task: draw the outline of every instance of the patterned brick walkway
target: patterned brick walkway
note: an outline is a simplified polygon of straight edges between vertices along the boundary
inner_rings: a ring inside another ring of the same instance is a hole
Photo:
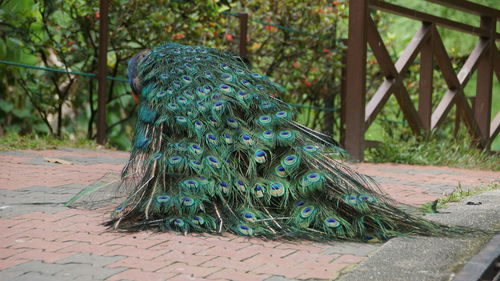
[[[60,204],[46,204],[65,202],[84,187],[95,182],[107,174],[118,175],[129,154],[122,152],[63,149],[61,150],[0,152],[0,280],[71,280],[75,281],[90,280],[296,280],[310,279],[332,280],[353,268],[356,264],[365,259],[383,244],[372,244],[347,242],[315,243],[306,241],[286,242],[244,238],[226,234],[222,236],[204,235],[192,235],[184,236],[176,234],[144,232],[128,234],[108,231],[101,224],[107,217],[107,209],[89,210],[68,209]],[[416,205],[431,201],[454,190],[460,184],[464,189],[500,180],[500,172],[474,171],[440,167],[425,167],[389,164],[360,164],[355,166],[358,171],[372,176],[380,183],[383,190],[401,202]],[[54,158],[70,161],[73,165],[48,162]]]

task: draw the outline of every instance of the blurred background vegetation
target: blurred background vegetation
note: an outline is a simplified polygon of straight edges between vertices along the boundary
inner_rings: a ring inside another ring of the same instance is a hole
[[[219,48],[237,53],[239,36],[238,19],[230,14],[244,11],[249,13],[248,59],[256,70],[265,74],[288,89],[288,93],[282,98],[298,107],[300,123],[324,131],[339,140],[341,57],[346,48],[340,39],[347,38],[348,0],[283,0],[279,1],[249,0],[110,0],[110,40],[108,58],[109,76],[126,78],[127,60],[138,51],[168,41]],[[0,143],[14,143],[29,136],[37,139],[51,137],[70,140],[76,143],[89,143],[81,140],[95,138],[95,120],[97,104],[97,81],[91,77],[16,67],[0,64],[0,136],[4,136]],[[97,56],[98,28],[100,17],[98,0],[0,0],[0,59],[33,65],[65,69],[74,72],[97,73]],[[455,114],[451,112],[444,123],[429,139],[414,139],[395,100],[392,96],[379,116],[366,133],[366,139],[385,142],[377,149],[367,149],[369,161],[412,162],[391,157],[417,145],[461,141],[456,143],[465,151],[469,150],[469,144],[462,141],[467,135],[463,125],[457,130],[455,126]],[[134,122],[136,107],[131,98],[127,83],[109,79],[107,108],[108,146],[124,150],[129,149]],[[420,26],[419,22],[377,11],[371,13],[394,60],[398,57]],[[457,72],[476,43],[478,38],[454,31],[438,28]],[[478,26],[480,18],[423,1],[386,0],[390,2]],[[368,96],[372,95],[384,78],[374,58],[369,52],[368,59]],[[418,58],[404,79],[413,101],[418,102]],[[438,103],[446,90],[446,85],[436,67],[434,105]],[[492,115],[500,110],[500,85],[495,78]],[[476,79],[474,75],[465,90],[468,96],[474,96]],[[498,0],[475,0],[474,2],[498,8]],[[492,145],[493,150],[500,150],[500,137]]]

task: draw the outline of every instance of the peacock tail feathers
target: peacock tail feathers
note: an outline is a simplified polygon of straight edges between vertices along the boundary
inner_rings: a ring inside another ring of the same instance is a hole
[[[141,89],[137,124],[130,159],[122,173],[124,189],[129,188],[126,200],[116,208],[112,222],[117,227],[128,229],[139,229],[147,227],[184,232],[219,232],[228,231],[245,236],[288,237],[302,237],[310,239],[363,239],[368,236],[383,239],[402,233],[430,234],[440,232],[442,227],[410,215],[395,207],[393,202],[378,191],[375,183],[368,177],[357,174],[337,160],[344,152],[329,137],[294,122],[294,110],[287,104],[272,96],[283,91],[282,87],[271,81],[265,76],[251,71],[243,61],[231,54],[204,47],[195,47],[168,43],[147,51],[138,61],[134,81],[141,81],[135,88]]]

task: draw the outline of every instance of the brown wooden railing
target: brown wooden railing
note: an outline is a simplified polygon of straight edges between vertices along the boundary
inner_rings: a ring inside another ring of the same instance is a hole
[[[391,95],[394,94],[406,120],[415,134],[427,133],[438,128],[449,112],[453,105],[457,105],[457,111],[464,122],[475,144],[487,149],[500,130],[500,111],[490,123],[492,96],[493,72],[500,82],[500,51],[496,48],[495,41],[500,39],[500,33],[496,32],[496,24],[500,19],[500,10],[461,0],[425,0],[448,7],[461,10],[480,17],[480,26],[477,27],[447,19],[388,3],[381,0],[350,0],[348,48],[347,52],[345,90],[342,103],[342,116],[344,127],[342,137],[343,144],[355,160],[362,161],[365,144],[364,134]],[[422,25],[397,61],[393,62],[370,14],[368,9],[376,9],[421,21]],[[478,42],[459,72],[455,73],[451,61],[436,27],[437,25],[478,36]],[[371,99],[366,103],[366,86],[367,44],[369,44],[385,78]],[[420,52],[420,72],[418,108],[415,107],[402,80],[408,69]],[[435,109],[432,108],[433,86],[433,63],[438,65],[448,89]],[[477,71],[476,94],[472,107],[464,93],[464,88],[475,71]]]

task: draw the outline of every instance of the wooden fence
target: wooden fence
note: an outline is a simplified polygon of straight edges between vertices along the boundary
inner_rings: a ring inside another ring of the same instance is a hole
[[[460,117],[464,122],[475,144],[487,149],[500,130],[500,113],[490,122],[492,95],[493,73],[500,79],[500,53],[495,44],[495,40],[500,40],[500,33],[496,33],[496,24],[500,19],[500,10],[461,0],[425,0],[451,8],[460,10],[480,17],[480,26],[476,27],[392,4],[379,0],[350,0],[348,49],[345,93],[343,94],[342,111],[344,129],[342,138],[344,147],[349,151],[355,160],[362,161],[365,144],[364,134],[391,95],[394,94],[407,122],[415,134],[427,133],[438,128],[449,112],[452,106],[456,104]],[[422,25],[397,61],[393,62],[368,9],[376,9],[421,21]],[[477,36],[479,41],[459,72],[455,73],[451,61],[436,27],[437,25]],[[368,43],[371,48],[385,78],[371,99],[366,103],[366,56]],[[420,52],[419,102],[416,109],[402,80],[409,67]],[[434,62],[438,66],[446,82],[448,89],[435,109],[432,108]],[[464,89],[474,71],[477,71],[476,95],[472,107],[464,93]]]

